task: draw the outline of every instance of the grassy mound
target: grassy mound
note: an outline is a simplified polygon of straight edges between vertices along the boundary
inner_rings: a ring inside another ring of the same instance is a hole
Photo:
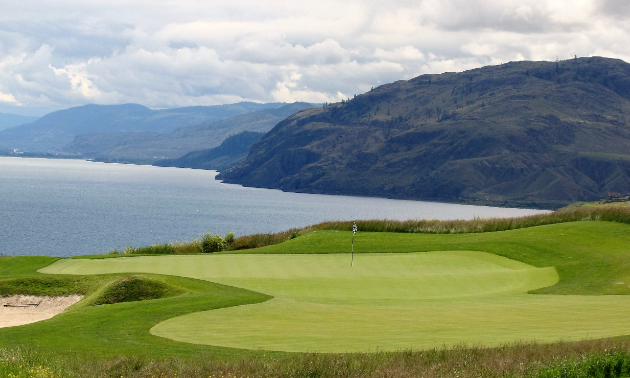
[[[140,277],[125,277],[116,281],[105,289],[105,290],[94,302],[95,305],[120,303],[146,300],[164,298],[181,294],[182,290],[157,280],[153,280]]]

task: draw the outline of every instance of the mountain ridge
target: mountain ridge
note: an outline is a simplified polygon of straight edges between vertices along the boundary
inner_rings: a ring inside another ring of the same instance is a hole
[[[155,110],[139,104],[100,105],[90,104],[52,112],[28,124],[13,127],[0,131],[0,148],[18,149],[22,151],[35,152],[59,151],[65,146],[72,142],[77,135],[100,133],[125,132],[145,132],[164,133],[171,132],[179,128],[195,124],[218,121],[238,115],[270,108],[280,108],[285,103],[274,103],[262,104],[250,102],[239,102],[241,103],[211,106],[196,106],[180,108]]]
[[[67,153],[89,156],[101,160],[120,160],[149,162],[159,159],[175,159],[193,151],[206,150],[217,147],[229,136],[245,131],[262,132],[267,132],[286,117],[300,110],[312,107],[312,104],[297,102],[232,116],[216,121],[207,121],[178,128],[170,132],[162,133],[148,132],[92,133],[77,136],[61,150]]]
[[[193,151],[179,158],[175,159],[160,160],[153,163],[154,166],[171,167],[213,170],[223,170],[232,166],[246,158],[252,145],[261,139],[264,133],[248,131],[243,131],[239,133],[228,137],[218,146],[211,149]]]
[[[577,200],[601,199],[607,191],[630,192],[630,64],[616,59],[593,57],[556,62],[514,62],[456,73],[420,76],[383,85],[359,96],[326,107],[304,111],[284,120],[253,146],[246,160],[234,167],[221,173],[218,178],[230,183],[302,192],[356,195],[509,206],[557,208]]]

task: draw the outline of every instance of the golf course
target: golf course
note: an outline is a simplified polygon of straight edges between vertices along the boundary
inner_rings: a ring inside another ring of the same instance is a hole
[[[109,255],[59,259],[48,257],[16,257],[0,259],[0,290],[17,292],[14,282],[29,282],[26,294],[44,294],[56,282],[71,282],[62,294],[70,294],[74,287],[82,287],[84,299],[55,318],[23,326],[0,329],[2,346],[28,345],[43,350],[66,351],[103,358],[140,354],[154,358],[180,356],[185,358],[207,352],[215,359],[260,358],[260,354],[282,356],[285,352],[363,353],[430,350],[465,345],[491,348],[522,343],[545,344],[630,336],[630,224],[622,222],[583,220],[491,232],[429,233],[361,232],[361,226],[354,238],[354,255],[350,254],[353,232],[340,230],[312,230],[284,242],[259,248],[205,254],[137,256]],[[158,282],[170,288],[164,296],[139,301],[98,302],[109,287],[130,277]]]

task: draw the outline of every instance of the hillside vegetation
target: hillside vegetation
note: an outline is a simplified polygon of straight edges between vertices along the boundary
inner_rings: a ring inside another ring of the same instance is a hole
[[[294,115],[279,124],[254,146],[246,161],[217,177],[231,183],[301,192],[360,195],[484,204],[557,208],[578,200],[598,200],[608,192],[627,192],[630,187],[630,64],[619,60],[594,57],[555,62],[514,62],[462,72],[420,76],[413,79],[384,85],[345,101]]]

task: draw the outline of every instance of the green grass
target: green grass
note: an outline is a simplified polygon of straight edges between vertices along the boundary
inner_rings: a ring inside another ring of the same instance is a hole
[[[245,304],[257,303],[270,299],[266,295],[205,281],[173,276],[138,274],[133,276],[160,282],[184,293],[180,295],[166,298],[95,306],[95,302],[105,294],[106,288],[129,275],[123,274],[79,276],[79,278],[91,277],[92,281],[85,298],[61,314],[47,320],[23,326],[0,329],[0,348],[14,348],[26,345],[44,353],[54,353],[61,358],[78,355],[80,359],[99,359],[120,356],[142,356],[146,358],[161,358],[178,356],[186,358],[196,355],[203,355],[226,359],[243,358],[248,353],[220,348],[180,343],[151,335],[149,331],[152,326],[167,319],[190,313]],[[0,272],[6,276],[11,276],[11,270],[15,267],[19,276],[29,276],[36,279],[63,279],[64,276],[52,276],[36,273],[37,269],[44,267],[57,259],[29,257],[0,258]],[[77,277],[67,276],[68,281]]]
[[[449,235],[430,234],[358,233],[355,238],[354,266],[350,267],[349,247],[352,233],[340,231],[316,231],[286,242],[257,250],[260,254],[218,254],[203,256],[163,256],[92,260],[66,259],[40,271],[48,273],[89,274],[136,272],[192,277],[244,288],[274,296],[273,300],[260,304],[190,314],[155,325],[151,332],[177,340],[237,348],[294,351],[367,351],[424,348],[462,343],[492,345],[525,340],[549,341],[605,337],[630,333],[630,325],[625,314],[630,312],[630,296],[600,296],[604,294],[625,294],[630,292],[630,225],[620,223],[587,221],[565,223],[500,232]],[[529,292],[566,295],[528,295]],[[395,254],[436,250],[443,252]]]

